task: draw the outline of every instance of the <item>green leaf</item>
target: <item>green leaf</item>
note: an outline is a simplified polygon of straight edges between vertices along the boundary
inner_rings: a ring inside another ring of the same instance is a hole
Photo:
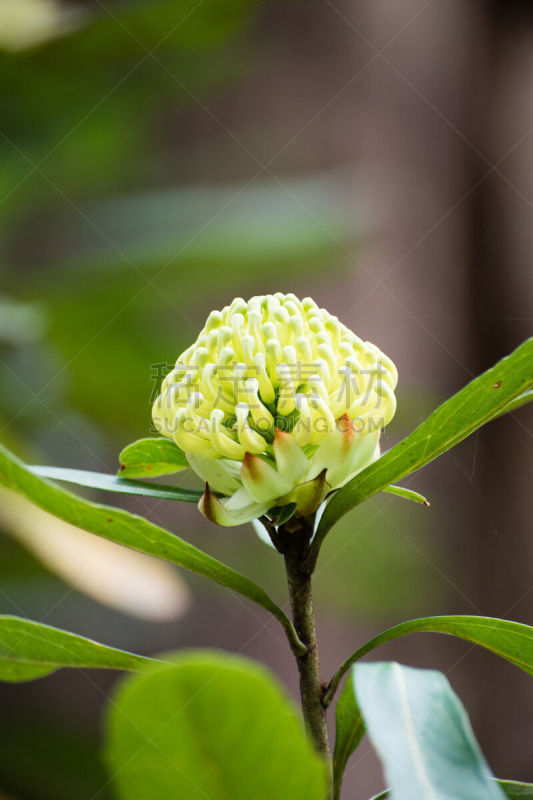
[[[63,667],[133,670],[154,662],[154,660],[103,645],[92,640],[39,623],[11,616],[0,616],[0,680],[13,682],[26,681],[50,674]]]
[[[509,800],[533,800],[533,784],[506,780],[497,781]]]
[[[365,725],[353,689],[352,681],[348,681],[346,688],[338,700],[335,716],[336,728],[336,735],[333,759],[333,800],[339,800],[343,776],[348,759],[358,746],[365,733]]]
[[[325,705],[329,705],[343,677],[353,664],[375,648],[392,640],[411,633],[426,632],[452,635],[485,648],[508,661],[533,676],[533,628],[524,624],[494,618],[470,616],[441,616],[411,620],[390,628],[368,642],[347,659],[331,680],[324,698]],[[359,743],[364,732],[364,727],[354,694],[352,681],[348,680],[337,704],[336,713],[336,738],[334,758],[334,786],[339,792],[343,773],[348,759]]]
[[[26,467],[35,475],[42,477],[105,491],[146,496],[180,501],[197,503],[204,491],[186,489],[152,483],[147,483],[140,481],[123,479],[111,474],[101,473],[75,469],[44,466],[30,466]]]
[[[389,485],[382,490],[387,493],[401,497],[423,505],[429,508],[430,503],[424,496],[417,492],[397,485]]]
[[[169,561],[210,579],[247,597],[274,615],[282,624],[295,651],[305,652],[305,648],[300,641],[288,617],[271,599],[262,588],[249,579],[166,530],[138,516],[117,508],[96,504],[76,496],[34,474],[4,446],[0,445],[0,486],[19,492],[44,510],[80,528],[136,550]]]
[[[308,741],[296,710],[273,676],[258,664],[233,654],[204,651],[183,653],[172,657],[174,664],[147,669],[132,680],[124,681],[114,699],[109,717],[107,759],[118,797],[124,800],[174,800],[179,797],[194,800],[322,800],[327,796],[326,767]]]
[[[533,784],[528,784],[519,782],[503,780],[496,780],[497,783],[503,791],[508,800],[533,800]],[[391,797],[390,792],[387,790],[375,796],[370,800],[385,800]]]
[[[451,635],[483,647],[512,663],[530,675],[533,675],[533,627],[511,621],[488,617],[457,615],[455,616],[441,616],[422,618],[406,621],[390,628],[366,643],[347,659],[332,679],[325,696],[325,704],[330,702],[342,678],[351,666],[369,652],[385,643],[411,633],[427,632]]]
[[[174,473],[189,467],[185,454],[173,441],[164,437],[157,438],[146,438],[135,441],[124,448],[119,456],[121,466],[118,474],[120,478],[155,477],[161,475]]]
[[[436,409],[416,430],[355,477],[334,495],[326,507],[314,539],[309,559],[311,563],[315,561],[324,538],[335,523],[349,511],[368,498],[393,483],[416,471],[464,439],[487,422],[533,399],[533,338],[529,338],[510,355],[500,361],[493,367],[472,381],[460,391]]]
[[[353,674],[356,695],[372,742],[382,761],[393,800],[411,800],[415,798],[433,800],[448,800],[453,797],[465,800],[504,800],[505,795],[492,776],[472,730],[467,713],[444,675],[438,671],[415,669],[398,663],[361,663],[354,667]]]

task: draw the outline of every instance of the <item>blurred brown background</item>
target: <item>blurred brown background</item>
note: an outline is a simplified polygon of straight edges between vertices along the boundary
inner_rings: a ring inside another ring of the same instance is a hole
[[[0,438],[30,462],[114,471],[121,446],[149,432],[150,400],[157,363],[172,362],[196,335],[208,312],[235,297],[281,290],[310,296],[392,357],[400,371],[399,410],[383,441],[386,448],[417,425],[436,405],[531,334],[533,279],[533,10],[531,3],[504,0],[227,0],[55,3],[51,0],[0,1],[0,138],[1,290],[0,305]],[[429,511],[381,497],[356,510],[327,541],[315,582],[324,675],[364,640],[402,619],[441,613],[480,613],[533,623],[533,548],[531,535],[532,417],[529,407],[490,425],[408,482],[432,500]],[[116,553],[95,551],[84,537],[67,553],[55,524],[4,494],[0,500],[0,608],[142,652],[194,646],[217,646],[267,662],[295,692],[295,669],[277,626],[245,602],[190,576],[139,562],[126,565]],[[100,758],[102,708],[115,678],[108,674],[63,672],[40,682],[0,688],[0,793],[21,800],[100,800],[110,796]],[[478,738],[496,775],[533,781],[533,690],[525,674],[485,653],[450,639],[423,635],[396,642],[375,655],[444,670],[468,708]],[[207,525],[194,508],[163,502],[126,501],[124,506],[142,512],[258,580],[284,603],[286,596],[279,556],[258,541],[250,526],[229,530]],[[364,800],[384,785],[380,769],[366,739],[351,762],[343,797]],[[89,553],[103,565],[96,581],[88,574]]]

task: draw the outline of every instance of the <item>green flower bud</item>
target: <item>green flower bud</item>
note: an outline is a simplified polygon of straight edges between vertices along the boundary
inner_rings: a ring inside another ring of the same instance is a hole
[[[222,525],[235,525],[258,518],[272,508],[296,502],[296,515],[313,515],[331,489],[337,489],[378,457],[380,431],[395,415],[397,371],[392,361],[371,343],[363,341],[309,297],[301,301],[294,295],[277,293],[244,301],[239,297],[221,311],[212,311],[196,342],[179,357],[174,369],[165,378],[153,409],[153,421],[161,434],[170,438],[186,453],[191,467],[208,485],[199,507],[206,517]]]

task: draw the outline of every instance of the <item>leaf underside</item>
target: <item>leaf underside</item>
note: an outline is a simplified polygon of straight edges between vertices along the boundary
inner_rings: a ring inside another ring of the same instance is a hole
[[[41,477],[104,491],[152,497],[180,501],[197,503],[204,491],[185,489],[176,487],[121,478],[111,474],[67,468],[61,468],[46,466],[28,466],[29,470],[34,474]]]
[[[387,781],[391,786],[395,800],[411,800],[415,797],[426,800],[448,800],[452,797],[467,800],[504,800],[505,794],[493,778],[472,730],[466,711],[444,675],[437,671],[416,669],[395,663],[378,662],[355,665],[353,672],[354,688],[370,738],[383,763]]]

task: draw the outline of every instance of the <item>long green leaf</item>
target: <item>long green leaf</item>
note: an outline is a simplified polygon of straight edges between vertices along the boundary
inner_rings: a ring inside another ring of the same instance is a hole
[[[295,708],[276,679],[257,663],[233,654],[213,651],[193,651],[171,656],[173,663],[152,668],[123,682],[113,702],[109,718],[107,757],[116,797],[124,800],[322,800],[328,796],[325,762],[314,751]]]
[[[454,616],[439,616],[415,619],[401,623],[388,629],[366,643],[347,659],[331,680],[325,696],[326,704],[330,702],[342,678],[351,666],[365,655],[380,645],[408,634],[419,632],[426,632],[444,634],[454,636],[483,647],[512,663],[530,675],[533,675],[533,627],[512,621],[495,618],[476,616],[458,615]]]
[[[323,540],[334,524],[349,511],[368,498],[393,483],[416,471],[464,439],[487,422],[533,399],[533,338],[530,338],[496,365],[472,381],[460,391],[436,409],[416,430],[349,482],[334,495],[326,507],[314,539],[309,559],[310,567],[315,562]]]
[[[0,616],[0,680],[12,682],[27,681],[50,674],[63,667],[80,668],[99,668],[129,670],[135,670],[147,663],[154,663],[154,660],[103,645],[92,640],[39,623],[11,616]]]
[[[496,780],[497,783],[503,791],[508,800],[533,800],[533,784],[504,780]],[[390,793],[388,790],[374,796],[371,800],[386,800],[391,797]]]
[[[166,474],[171,474],[189,467],[185,454],[173,441],[164,437],[146,438],[131,443],[122,450],[119,456],[120,463],[119,478],[155,477]]]
[[[28,466],[29,470],[36,475],[42,477],[105,491],[153,497],[180,501],[197,503],[204,491],[187,489],[120,478],[112,474],[66,468],[61,468],[46,466]]]
[[[339,698],[335,711],[336,734],[333,762],[333,800],[339,800],[344,772],[349,758],[359,744],[365,733],[365,725],[353,690],[352,681],[348,681],[346,689]]]
[[[284,627],[293,648],[301,653],[305,650],[287,616],[258,585],[249,579],[166,530],[138,516],[120,509],[93,503],[78,497],[34,474],[4,446],[0,445],[0,485],[18,492],[48,512],[76,526],[110,540],[159,558],[165,559],[210,579],[247,597],[274,615]]]
[[[353,676],[356,694],[370,738],[382,761],[387,780],[391,787],[391,797],[395,800],[448,800],[452,797],[464,800],[504,800],[504,793],[492,776],[472,730],[467,713],[443,674],[437,671],[415,669],[398,663],[361,663],[354,667]]]
[[[383,490],[384,492],[418,503],[427,507],[429,507],[430,503],[424,496],[417,492],[397,485],[388,485]]]

